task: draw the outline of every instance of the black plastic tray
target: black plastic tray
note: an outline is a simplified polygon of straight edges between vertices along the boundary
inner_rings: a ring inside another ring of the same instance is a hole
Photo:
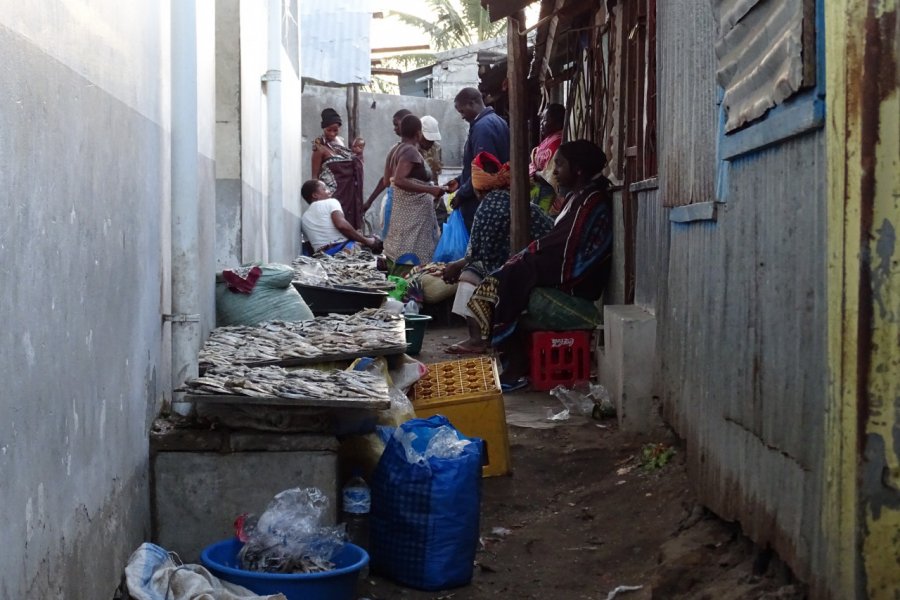
[[[348,286],[337,286],[333,287],[315,286],[296,281],[292,283],[315,316],[333,313],[342,314],[353,314],[367,308],[379,308],[388,296],[386,291]]]

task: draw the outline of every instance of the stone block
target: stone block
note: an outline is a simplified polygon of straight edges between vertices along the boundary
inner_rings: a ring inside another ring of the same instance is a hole
[[[233,536],[233,518],[244,512],[261,513],[275,494],[291,487],[318,487],[332,499],[330,523],[336,522],[339,499],[337,478],[338,461],[334,437],[302,435],[272,436],[273,440],[264,444],[270,451],[243,451],[226,453],[202,451],[192,452],[157,451],[152,458],[152,509],[154,542],[168,550],[177,552],[184,562],[199,562],[199,554],[207,544]],[[260,446],[259,435],[240,438],[239,448]],[[303,437],[302,443],[288,440],[281,451],[271,450],[277,438]]]
[[[598,354],[598,381],[606,387],[616,408],[620,428],[627,431],[646,432],[651,430],[655,423],[653,396],[654,380],[654,363],[656,340],[656,323],[654,315],[636,305],[610,305],[604,307],[604,347]]]

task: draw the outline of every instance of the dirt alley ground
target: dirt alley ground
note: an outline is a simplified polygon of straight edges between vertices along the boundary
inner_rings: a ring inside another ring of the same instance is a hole
[[[538,599],[605,599],[618,586],[643,586],[639,590],[620,593],[614,597],[626,600],[732,599],[739,600],[799,600],[806,597],[804,586],[792,580],[789,570],[774,556],[753,546],[734,525],[722,522],[695,503],[684,465],[684,450],[676,436],[662,425],[649,435],[635,435],[618,430],[615,418],[599,421],[584,416],[553,423],[546,419],[547,408],[558,404],[548,393],[531,391],[505,395],[513,475],[483,479],[481,538],[473,582],[465,587],[437,592],[416,591],[372,575],[360,584],[359,597],[374,600],[475,600],[491,598]],[[463,338],[463,328],[431,326],[419,359],[427,364],[457,358],[442,351],[446,346]],[[664,468],[648,470],[641,466],[641,448],[650,443],[675,447],[676,454]]]

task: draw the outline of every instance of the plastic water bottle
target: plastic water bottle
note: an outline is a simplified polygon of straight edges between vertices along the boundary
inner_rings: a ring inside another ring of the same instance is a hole
[[[350,542],[368,551],[369,547],[369,514],[371,506],[371,496],[370,489],[360,474],[356,472],[343,488],[342,493],[343,508],[342,515]],[[363,569],[362,577],[367,577],[367,569]]]

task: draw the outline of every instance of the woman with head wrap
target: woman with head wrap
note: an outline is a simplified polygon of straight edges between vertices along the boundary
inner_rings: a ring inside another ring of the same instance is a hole
[[[321,126],[324,134],[313,141],[312,164],[312,177],[325,183],[333,197],[339,200],[346,220],[357,230],[362,226],[363,213],[362,206],[362,186],[364,182],[364,169],[361,157],[350,150],[339,135],[342,122],[340,115],[333,108],[325,108],[321,114]]]
[[[392,272],[398,265],[402,265],[401,270],[409,266],[422,265],[431,261],[438,239],[438,230],[434,207],[434,199],[439,198],[445,193],[445,189],[429,182],[423,156],[419,150],[422,128],[421,119],[411,114],[404,117],[400,124],[401,143],[392,151],[383,178],[390,181],[392,193],[392,209],[384,244],[385,254],[391,262]]]
[[[465,318],[469,329],[469,338],[448,347],[446,351],[453,354],[480,353],[487,351],[487,344],[482,338],[478,323],[467,305],[476,287],[484,278],[504,264],[510,257],[510,221],[509,164],[503,164],[490,153],[481,152],[473,159],[471,174],[472,185],[480,201],[475,213],[468,249],[465,257],[446,266],[443,275],[446,282],[459,281],[452,311]],[[537,239],[547,234],[554,223],[533,202],[530,206],[530,239]]]
[[[566,202],[551,231],[508,260],[503,266],[486,277],[474,292],[467,305],[479,326],[481,337],[506,355],[506,365],[502,379],[507,383],[517,380],[526,368],[522,351],[525,341],[512,337],[518,321],[528,305],[531,294],[538,287],[553,288],[577,298],[594,301],[600,297],[608,280],[611,264],[613,233],[613,216],[611,196],[608,191],[610,183],[601,173],[606,164],[606,157],[597,145],[584,139],[561,144],[556,154],[555,174],[560,185],[569,191]]]
[[[547,106],[541,115],[540,128],[541,142],[532,150],[529,174],[532,182],[531,199],[545,212],[555,217],[561,209],[557,200],[562,198],[559,195],[559,187],[554,174],[555,166],[555,155],[562,141],[562,132],[565,120],[565,109],[563,105],[554,103]]]

